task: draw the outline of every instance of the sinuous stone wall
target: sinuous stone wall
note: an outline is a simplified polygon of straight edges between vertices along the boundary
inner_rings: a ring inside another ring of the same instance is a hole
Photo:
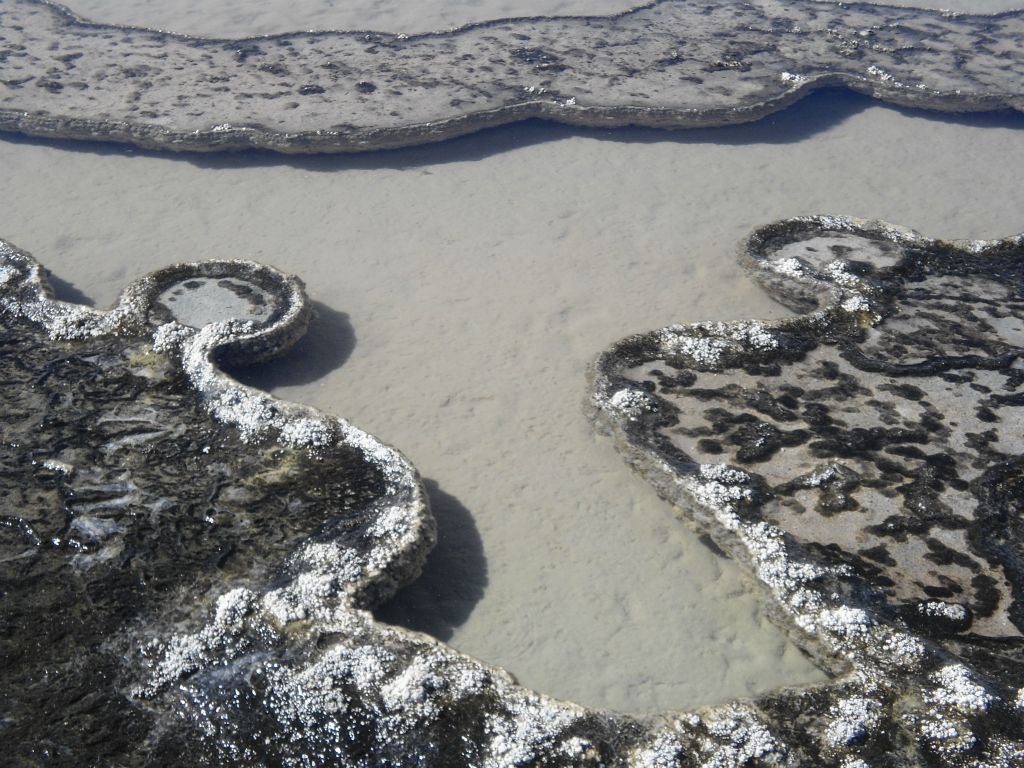
[[[644,126],[676,128],[748,122],[780,109],[822,86],[844,86],[891,103],[954,111],[1021,109],[1024,70],[1024,12],[977,16],[854,3],[754,0],[664,0],[615,16],[498,20],[450,31],[409,36],[382,32],[296,33],[238,40],[192,38],[155,31],[89,23],[47,0],[6,0],[0,7],[0,129],[40,136],[123,142],[150,148],[203,151],[260,147],[283,152],[347,152],[428,143],[496,125],[537,117],[580,126]]]
[[[819,707],[801,710],[804,746],[818,739],[814,760],[846,765],[1014,765],[1024,757],[1024,519],[1021,515],[1024,477],[1024,240],[936,242],[883,223],[813,216],[784,221],[759,229],[744,246],[741,257],[768,293],[804,315],[772,324],[753,321],[673,326],[625,339],[602,356],[594,371],[595,415],[638,471],[728,552],[752,569],[796,639],[827,664],[845,660],[850,670],[819,692]]]
[[[247,261],[170,266],[128,287],[115,309],[101,312],[52,300],[39,263],[9,244],[0,245],[0,369],[5,393],[0,468],[0,706],[0,736],[14,765],[244,765],[725,766],[757,765],[1014,766],[1024,759],[1024,690],[1021,387],[1024,382],[1024,240],[940,243],[887,225],[821,217],[779,222],[753,234],[742,256],[767,291],[805,314],[790,320],[674,326],[622,340],[600,358],[592,371],[594,416],[640,473],[749,571],[776,618],[833,676],[832,681],[693,712],[636,718],[553,700],[427,636],[378,623],[367,610],[416,577],[435,534],[416,472],[400,454],[344,421],[242,386],[219,370],[222,360],[266,359],[295,341],[309,318],[301,282]],[[202,328],[186,324],[228,291],[234,317],[206,317]]]
[[[1024,764],[1024,295],[1024,240],[937,242],[883,223],[812,216],[758,229],[740,255],[767,292],[802,315],[789,320],[672,326],[618,341],[592,367],[593,418],[659,493],[747,569],[774,617],[833,677],[830,682],[693,712],[636,718],[552,700],[426,636],[378,623],[368,611],[417,576],[436,533],[419,480],[405,457],[347,422],[242,386],[220,368],[272,358],[302,337],[310,312],[300,280],[247,261],[171,265],[132,284],[105,313],[54,300],[35,259],[0,240],[0,425],[0,742],[13,765],[701,766],[705,765],[1008,766]],[[855,4],[664,0],[617,16],[504,20],[419,36],[366,32],[299,33],[242,40],[211,40],[87,23],[59,6],[38,0],[0,3],[0,128],[33,135],[119,141],[152,148],[207,151],[262,147],[285,152],[340,152],[418,144],[534,116],[580,125],[707,126],[756,119],[824,86],[842,85],[893,103],[951,111],[1022,107],[1024,12],[985,17]]]

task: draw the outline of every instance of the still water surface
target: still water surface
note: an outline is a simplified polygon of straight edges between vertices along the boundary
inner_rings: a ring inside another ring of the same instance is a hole
[[[159,156],[90,146],[8,140],[0,143],[0,184],[16,192],[0,208],[0,232],[54,269],[65,296],[109,304],[125,282],[174,260],[238,257],[268,262],[305,278],[321,311],[309,337],[288,359],[240,374],[247,381],[347,418],[403,450],[428,480],[442,538],[423,578],[380,611],[381,618],[433,633],[465,652],[510,669],[526,685],[586,704],[640,712],[700,705],[823,677],[766,619],[743,573],[699,542],[589,427],[582,413],[586,364],[620,336],[674,322],[786,315],[748,282],[732,260],[735,244],[755,226],[786,216],[823,212],[885,218],[939,237],[996,237],[1024,230],[1018,173],[1024,158],[1024,120],[1006,116],[955,118],[889,109],[859,97],[829,92],[755,125],[678,133],[577,131],[534,123],[497,130],[431,147],[343,158],[213,157]],[[511,15],[618,11],[625,3],[518,0],[346,3],[311,0],[236,2],[77,0],[72,9],[100,20],[226,37],[330,26],[416,31]],[[1010,6],[996,1],[970,5],[995,11]]]

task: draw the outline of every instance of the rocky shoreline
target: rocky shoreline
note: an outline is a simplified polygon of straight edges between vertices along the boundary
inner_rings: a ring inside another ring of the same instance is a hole
[[[1024,11],[980,16],[862,4],[837,4],[804,0],[784,4],[719,0],[703,4],[665,0],[614,16],[531,18],[492,21],[445,32],[411,35],[376,32],[306,32],[236,40],[203,39],[150,30],[90,23],[47,0],[10,0],[0,7],[0,129],[35,136],[124,143],[148,149],[206,152],[258,148],[287,153],[356,152],[425,144],[531,118],[592,127],[641,126],[667,129],[716,126],[754,121],[779,110],[820,88],[844,87],[896,105],[956,112],[1022,109]]]
[[[555,701],[425,635],[377,623],[367,610],[416,577],[433,540],[433,526],[415,470],[396,452],[345,422],[244,387],[219,370],[218,350],[265,359],[301,336],[307,315],[300,282],[250,262],[212,262],[172,266],[132,284],[109,313],[54,301],[37,262],[9,245],[0,253],[0,307],[5,327],[3,369],[16,406],[6,410],[2,486],[23,501],[5,509],[2,567],[5,595],[4,736],[22,765],[47,754],[55,763],[111,760],[132,766],[189,752],[189,764],[284,765],[675,765],[1012,766],[1024,756],[1024,643],[1021,638],[1020,397],[1024,326],[1022,239],[939,243],[885,224],[818,216],[781,222],[755,232],[741,256],[769,292],[806,314],[791,320],[674,326],[620,341],[599,359],[593,371],[594,415],[643,477],[749,570],[793,638],[835,676],[832,681],[693,712],[638,718]],[[240,315],[193,328],[179,321],[207,301],[211,281],[245,300]],[[39,667],[74,667],[74,675],[42,676]],[[49,620],[54,611],[73,616],[68,626]]]

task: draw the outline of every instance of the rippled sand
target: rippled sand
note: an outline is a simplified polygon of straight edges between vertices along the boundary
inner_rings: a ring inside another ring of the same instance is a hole
[[[1018,172],[1024,157],[1024,119],[984,116],[952,120],[880,107],[861,97],[821,93],[779,115],[751,126],[681,133],[576,131],[530,123],[424,148],[349,158],[287,159],[269,156],[177,157],[12,140],[0,143],[0,181],[8,194],[0,211],[0,235],[31,251],[58,274],[65,297],[111,302],[124,282],[174,260],[234,257],[260,260],[303,276],[322,310],[309,338],[289,359],[244,374],[246,380],[343,416],[402,449],[430,481],[442,539],[424,577],[379,614],[382,618],[432,632],[461,650],[508,668],[529,686],[588,704],[637,711],[693,706],[822,677],[766,619],[741,572],[698,541],[590,428],[582,413],[586,366],[610,341],[672,322],[784,315],[746,280],[731,258],[737,242],[756,226],[785,216],[822,212],[886,218],[939,237],[993,237],[1023,230]],[[310,0],[307,16],[302,3],[280,4],[276,14],[290,26],[389,26],[366,11],[367,24],[357,24]],[[169,18],[183,31],[254,32],[218,16],[231,2],[192,15],[183,0]],[[540,11],[521,4],[463,7],[475,19]],[[106,14],[84,0],[73,7],[111,21],[114,10],[156,8],[157,4],[106,2]],[[439,3],[402,11],[431,26]],[[118,20],[170,26],[142,17]]]

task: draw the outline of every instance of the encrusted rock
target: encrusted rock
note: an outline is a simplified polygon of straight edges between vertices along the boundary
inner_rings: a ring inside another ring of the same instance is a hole
[[[799,644],[842,675],[822,688],[816,716],[794,710],[787,697],[764,696],[773,735],[818,763],[825,759],[889,765],[1014,765],[1024,757],[1024,720],[1013,710],[1024,676],[1024,240],[938,242],[884,223],[814,216],[783,221],[757,230],[740,255],[755,277],[778,301],[807,314],[774,323],[737,322],[675,326],[624,339],[601,357],[594,369],[595,416],[642,475],[726,550],[753,570]],[[820,734],[818,751],[798,722],[809,717]],[[644,410],[627,406],[642,397]]]
[[[201,39],[148,30],[89,23],[48,0],[6,0],[0,6],[0,128],[34,135],[123,142],[145,147],[200,151],[260,147],[283,152],[347,152],[426,143],[532,117],[585,126],[695,127],[747,122],[783,108],[817,88],[843,86],[891,103],[953,111],[1022,108],[1024,73],[1024,11],[982,16],[854,3],[750,0],[665,0],[614,16],[497,20],[445,32],[411,35],[370,32],[293,33],[238,40]]]
[[[743,257],[773,294],[810,312],[791,320],[675,326],[623,340],[599,359],[594,372],[595,414],[643,476],[751,571],[781,624],[835,676],[830,682],[689,713],[636,718],[555,701],[424,635],[377,623],[367,610],[417,576],[435,532],[416,473],[400,454],[344,421],[243,386],[220,370],[221,360],[266,359],[296,340],[309,318],[301,282],[247,261],[170,266],[129,286],[114,309],[102,312],[53,300],[35,260],[0,243],[0,365],[6,400],[0,449],[0,740],[12,765],[568,766],[1014,766],[1024,757],[1020,408],[1024,368],[1024,240],[940,243],[885,225],[821,217],[780,222],[754,234]],[[230,292],[232,318],[208,313],[210,286]],[[166,306],[192,300],[201,314]]]

